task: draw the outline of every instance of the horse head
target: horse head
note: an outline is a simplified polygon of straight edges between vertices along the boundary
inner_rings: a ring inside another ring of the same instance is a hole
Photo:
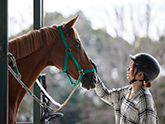
[[[69,48],[68,50],[71,51],[74,57],[78,63],[82,70],[86,70],[94,68],[87,55],[81,41],[79,36],[74,26],[78,18],[78,16],[65,23],[61,24],[61,28],[63,32],[65,38],[68,46]],[[63,70],[64,66],[65,57],[66,51],[67,51],[64,45],[63,41],[61,37],[60,36],[57,44],[55,45],[59,47],[56,47],[56,49],[54,48],[52,52],[57,53],[57,48],[58,50],[58,54],[55,56],[50,57],[52,58],[56,57],[56,60],[58,59],[59,59],[58,61],[55,61],[55,63],[54,65],[61,70]],[[73,79],[78,80],[79,76],[80,76],[80,72],[72,58],[69,55],[68,59],[66,71]],[[90,89],[95,87],[94,82],[95,84],[95,72],[90,72],[84,74],[81,80],[82,86],[83,87],[89,90]],[[54,54],[52,53],[52,55],[56,55]],[[59,61],[60,59],[62,61]]]

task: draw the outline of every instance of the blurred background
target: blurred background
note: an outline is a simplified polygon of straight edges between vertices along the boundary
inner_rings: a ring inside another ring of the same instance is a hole
[[[130,60],[129,58],[129,54],[135,54],[139,52],[146,52],[154,56],[159,62],[161,66],[161,72],[158,78],[152,82],[152,88],[150,89],[154,99],[156,106],[159,118],[161,124],[165,123],[165,47],[165,1],[161,0],[118,0],[113,1],[109,0],[68,0],[44,0],[44,26],[57,25],[68,21],[79,14],[79,18],[75,26],[80,36],[83,45],[89,57],[94,61],[97,66],[99,75],[107,87],[110,89],[124,86],[129,84],[126,78],[126,70],[129,65]],[[114,124],[115,120],[113,108],[99,99],[94,90],[87,91],[79,87],[71,98],[67,105],[60,111],[65,115],[60,118],[52,120],[49,124],[93,124],[91,123],[100,124]],[[9,33],[10,39],[23,35],[33,29],[33,0],[9,0],[8,4],[9,6]],[[66,75],[61,73],[62,72],[54,67],[47,67],[42,73],[46,74],[47,90],[55,100],[61,103],[66,99],[73,88]],[[22,122],[33,121],[32,98],[27,94],[22,103],[17,117],[17,121]]]

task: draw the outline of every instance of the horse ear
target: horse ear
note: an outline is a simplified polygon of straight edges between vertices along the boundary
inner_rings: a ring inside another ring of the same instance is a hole
[[[78,14],[76,17],[66,23],[65,26],[68,30],[69,29],[74,26],[79,16]]]

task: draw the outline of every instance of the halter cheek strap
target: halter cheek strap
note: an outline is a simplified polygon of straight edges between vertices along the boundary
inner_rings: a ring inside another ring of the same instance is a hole
[[[63,71],[62,72],[67,74],[68,77],[72,85],[73,83],[75,87],[77,85],[80,83],[80,82],[82,78],[85,73],[95,72],[95,69],[94,68],[83,70],[80,66],[72,53],[70,48],[69,47],[67,43],[63,32],[62,29],[61,25],[59,25],[58,28],[63,42],[65,47],[65,57]],[[69,74],[67,72],[68,59],[69,55],[71,57],[75,64],[79,72],[79,77],[77,81],[73,81]]]

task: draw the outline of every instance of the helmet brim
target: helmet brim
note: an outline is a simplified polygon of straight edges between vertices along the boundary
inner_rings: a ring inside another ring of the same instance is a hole
[[[135,56],[131,55],[129,55],[132,60],[134,61],[135,60]]]

